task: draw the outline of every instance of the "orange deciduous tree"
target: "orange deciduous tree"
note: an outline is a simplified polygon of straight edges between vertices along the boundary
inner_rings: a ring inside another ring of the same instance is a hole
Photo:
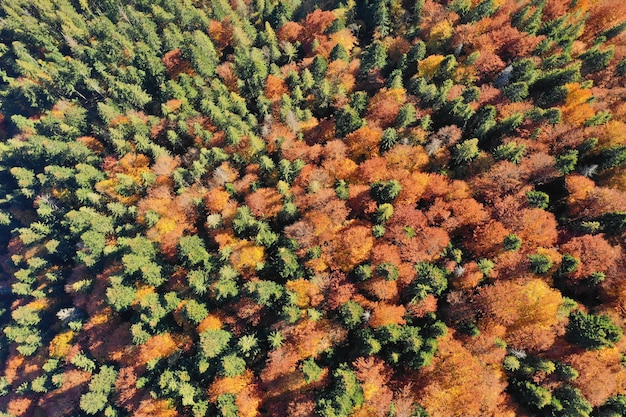
[[[370,319],[368,323],[371,327],[376,328],[391,324],[406,324],[404,317],[406,313],[406,308],[402,305],[395,305],[384,302],[373,303]]]
[[[498,280],[492,285],[481,287],[474,300],[483,317],[480,323],[483,328],[487,329],[501,326],[505,328],[505,340],[513,347],[529,349],[545,349],[553,343],[557,334],[559,322],[558,309],[562,302],[561,292],[552,288],[542,280],[534,278],[520,278],[515,280],[508,281]]]
[[[592,96],[591,89],[581,88],[579,83],[574,83],[565,85],[568,91],[565,99],[565,103],[562,110],[563,118],[566,122],[579,126],[586,120],[593,116],[595,113],[589,102]]]
[[[175,49],[167,52],[163,57],[162,61],[166,68],[167,75],[173,78],[182,73],[190,75],[195,74],[189,62],[185,61],[179,48]]]
[[[260,188],[247,195],[245,199],[246,204],[257,218],[265,218],[269,219],[274,217],[279,213],[282,208],[283,201],[283,197],[275,188]]]
[[[329,309],[334,310],[338,308],[353,298],[356,292],[355,286],[347,280],[346,274],[338,271],[334,271],[328,275],[328,281],[329,281],[326,301]]]
[[[618,346],[613,347],[608,347],[598,350],[584,350],[568,356],[564,358],[564,362],[569,364],[577,370],[579,374],[578,378],[571,384],[580,389],[583,395],[589,400],[592,405],[597,406],[605,402],[607,398],[623,391],[626,387],[626,370],[622,364],[622,355]]]
[[[304,31],[304,27],[297,22],[289,21],[284,24],[277,32],[277,36],[279,41],[285,41],[293,43],[301,39],[302,34]]]
[[[284,80],[274,75],[270,74],[266,79],[265,92],[266,97],[272,100],[279,100],[282,96],[284,94],[288,92],[288,88]]]
[[[137,408],[139,404],[141,394],[136,385],[138,377],[138,368],[132,367],[124,367],[120,369],[115,382],[115,404],[129,412]]]
[[[368,160],[373,157],[378,156],[380,140],[383,132],[380,128],[376,127],[373,128],[367,125],[366,125],[349,134],[345,138],[345,142],[348,147],[352,159],[356,161]]]
[[[343,272],[350,272],[355,266],[369,258],[371,248],[373,247],[374,239],[372,235],[371,228],[361,223],[353,221],[336,232],[336,238],[327,246],[323,248],[324,253],[327,259],[329,264]]]
[[[399,296],[398,285],[397,281],[390,281],[382,277],[376,277],[369,279],[364,283],[362,285],[363,290],[368,294],[375,299],[390,302],[397,301]]]
[[[623,210],[626,205],[626,192],[612,188],[596,186],[594,181],[581,175],[575,175],[573,174],[566,177],[566,187],[569,194],[567,199],[570,216],[577,219],[583,218],[596,217],[601,215],[607,212]]]
[[[254,383],[249,383],[244,389],[239,392],[234,403],[236,404],[241,417],[256,417],[260,415],[260,411],[259,409],[262,402],[263,394],[258,385]]]
[[[618,262],[622,257],[622,252],[619,246],[613,246],[606,241],[602,235],[584,235],[582,236],[573,238],[561,246],[560,251],[565,254],[570,254],[580,261],[577,268],[568,275],[572,280],[579,280],[589,278],[592,273],[599,272],[606,274],[608,278],[616,278]]]
[[[398,245],[402,261],[415,263],[425,261],[430,262],[438,259],[443,249],[447,246],[450,241],[449,235],[441,228],[428,226],[425,214],[409,205],[399,205],[394,208],[394,213],[386,225],[385,239]]]
[[[28,398],[31,396],[19,396],[15,395],[9,399],[6,410],[9,415],[18,417],[23,416],[27,416],[33,412],[34,404],[33,398]]]
[[[321,9],[317,9],[306,16],[303,23],[304,33],[303,40],[308,43],[316,39],[320,40],[325,38],[324,32],[336,18],[334,13],[331,11],[322,11]]]
[[[171,406],[170,402],[163,399],[156,399],[149,398],[142,400],[137,411],[133,415],[137,417],[174,417],[178,415],[177,410]]]
[[[251,370],[247,370],[240,375],[232,377],[222,377],[216,378],[210,386],[208,390],[209,397],[212,402],[216,402],[218,397],[225,394],[232,394],[237,395],[247,386],[252,382],[254,376]]]
[[[479,258],[489,258],[493,256],[502,249],[502,244],[506,236],[510,235],[510,231],[500,222],[496,220],[489,220],[489,221],[478,226],[473,231],[473,238],[466,241],[465,246],[475,254]]]
[[[368,105],[368,109],[365,116],[368,121],[384,129],[391,126],[395,122],[400,108],[406,101],[406,91],[402,88],[394,88],[390,89],[383,89],[371,98]]]
[[[487,415],[505,415],[500,413],[500,404],[503,400],[503,393],[505,386],[504,379],[498,367],[487,367],[460,342],[453,337],[453,332],[449,332],[439,343],[439,349],[431,365],[421,370],[418,376],[417,384],[421,388],[418,392],[421,404],[432,417],[453,417]]]
[[[527,208],[517,212],[508,212],[501,220],[510,230],[521,238],[522,242],[530,248],[535,248],[540,246],[547,247],[553,246],[557,240],[557,223],[554,215],[550,212],[536,208]]]
[[[230,198],[230,194],[223,189],[224,188],[218,187],[220,188],[214,188],[206,193],[204,197],[206,207],[209,212],[215,213],[219,213],[225,207],[228,202]],[[250,197],[253,201],[254,201],[254,198]]]
[[[167,332],[150,337],[147,342],[140,346],[137,359],[141,364],[145,364],[154,359],[159,358],[166,358],[178,349],[178,347],[176,342],[170,333]]]
[[[311,281],[303,279],[287,281],[285,285],[286,289],[292,291],[297,295],[296,305],[297,305],[301,308],[306,308],[310,306],[314,307],[320,303],[321,299],[319,287]]]
[[[387,416],[393,399],[393,393],[388,384],[392,372],[388,365],[380,359],[373,357],[364,358],[360,356],[353,364],[357,378],[361,384],[365,401],[360,410],[357,411],[356,416],[371,416],[382,417]]]

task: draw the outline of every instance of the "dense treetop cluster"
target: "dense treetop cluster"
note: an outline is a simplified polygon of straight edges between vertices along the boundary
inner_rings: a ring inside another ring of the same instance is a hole
[[[607,0],[231,0],[0,0],[0,417],[19,416],[430,417],[614,417],[626,415],[626,256],[626,2]]]

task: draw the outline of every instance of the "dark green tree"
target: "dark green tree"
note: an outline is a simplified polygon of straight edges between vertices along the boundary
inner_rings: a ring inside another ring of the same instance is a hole
[[[365,124],[365,122],[360,116],[358,112],[349,105],[345,105],[336,112],[335,114],[336,132],[339,137],[344,137],[348,134],[356,130]]]
[[[549,195],[541,191],[531,190],[526,193],[527,200],[529,205],[533,207],[544,209],[548,208],[549,202]]]
[[[379,181],[372,184],[370,190],[371,195],[379,204],[390,203],[401,193],[402,187],[400,183],[396,180],[391,180],[389,181]]]
[[[600,315],[588,314],[582,311],[578,310],[571,314],[567,330],[566,336],[569,341],[590,350],[594,350],[613,345],[621,339],[623,333],[621,328],[613,323],[608,315]]]

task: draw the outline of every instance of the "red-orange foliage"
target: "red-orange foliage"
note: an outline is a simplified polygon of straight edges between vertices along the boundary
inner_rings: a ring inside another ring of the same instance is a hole
[[[104,151],[105,148],[101,142],[95,138],[90,136],[83,136],[78,138],[77,137],[76,141],[84,145],[93,151],[98,154]]]
[[[153,336],[144,344],[140,346],[138,357],[138,363],[145,364],[152,360],[158,358],[166,358],[178,349],[178,347],[176,342],[170,333],[165,333]]]
[[[34,404],[33,399],[28,396],[19,396],[15,395],[10,398],[6,407],[6,411],[9,415],[18,417],[23,416],[31,415],[33,408]]]
[[[9,348],[9,352],[4,369],[4,376],[9,384],[19,386],[24,382],[35,378],[40,371],[41,367],[43,364],[43,357],[28,358],[17,352],[15,344],[14,344]]]
[[[274,188],[260,188],[246,196],[245,201],[247,205],[255,216],[259,218],[265,218],[269,219],[275,217],[282,208],[283,200],[283,196]]]
[[[406,262],[410,262],[414,263],[424,261],[432,261],[438,259],[442,251],[448,244],[450,240],[448,235],[443,229],[436,227],[429,227],[427,224],[427,217],[420,211],[409,205],[399,205],[394,208],[394,213],[386,225],[385,239],[399,246],[401,259]]]
[[[233,70],[231,62],[224,62],[216,67],[216,72],[228,89],[230,91],[237,93],[239,92],[238,85],[237,83],[238,79]]]
[[[599,0],[601,1],[593,2],[592,4],[589,16],[586,21],[584,37],[588,39],[592,39],[599,35],[602,32],[624,21],[624,17],[626,14],[626,4],[609,0]]]
[[[402,189],[400,193],[394,202],[397,204],[415,204],[423,196],[427,189],[429,178],[428,174],[421,172],[414,172],[408,175],[408,171],[402,171],[394,170],[393,172],[394,177],[400,182]],[[406,158],[410,158],[408,154]]]
[[[289,42],[294,43],[298,40],[301,39],[303,31],[304,31],[304,27],[297,22],[289,21],[284,24],[277,32],[277,37],[279,41],[285,41]]]
[[[569,194],[567,200],[570,211],[570,215],[574,218],[595,217],[599,216],[607,212],[623,210],[626,205],[626,193],[622,191],[605,187],[596,186],[593,180],[577,175],[571,174],[566,179],[566,187]]]
[[[415,403],[418,402],[416,393],[414,393],[412,382],[408,382],[405,386],[404,384],[401,389],[394,393],[394,399],[395,417],[410,417],[414,415]]]
[[[118,406],[123,408],[129,412],[136,409],[139,405],[140,397],[141,395],[136,385],[138,377],[138,368],[132,367],[124,367],[120,369],[115,382],[115,404]]]
[[[193,223],[195,219],[195,212],[193,202],[194,198],[199,197],[203,194],[203,189],[196,187],[191,187],[184,193],[174,196],[170,186],[162,185],[150,189],[148,196],[140,201],[138,205],[139,213],[139,221],[145,222],[145,214],[149,211],[153,211],[160,215],[159,220],[147,231],[146,236],[151,240],[159,243],[163,254],[170,258],[176,255],[178,242],[185,233],[195,229]]]
[[[345,139],[345,142],[348,147],[352,159],[356,161],[369,160],[374,157],[378,156],[380,140],[382,136],[382,130],[377,127],[373,128],[367,125],[366,125],[347,135]]]
[[[347,331],[342,327],[326,320],[320,320],[316,321],[308,320],[301,320],[298,324],[288,329],[284,333],[286,337],[287,344],[297,353],[300,359],[306,359],[310,357],[317,357],[319,354],[333,345],[345,339]]]
[[[336,149],[332,152],[324,151],[324,157],[338,158],[339,157],[345,156],[345,146],[342,141],[335,139],[335,124],[333,119],[320,119],[317,124],[311,126],[304,130],[304,139],[307,144],[312,145],[316,143],[323,144],[327,142],[334,142],[334,146],[338,146],[344,148],[344,152]]]
[[[233,31],[234,29],[230,16],[226,16],[222,22],[211,20],[209,24],[208,32],[211,39],[216,45],[218,49],[222,50],[227,46],[232,44]]]
[[[450,231],[458,228],[469,227],[474,227],[488,219],[488,214],[484,208],[484,206],[472,198],[465,198],[451,201],[448,206],[451,211],[451,218],[442,225],[443,229]]]
[[[400,252],[398,246],[387,243],[377,242],[373,248],[371,254],[371,262],[374,267],[382,263],[388,262],[398,266],[401,262]]]
[[[609,347],[598,350],[583,350],[564,358],[564,362],[569,364],[575,368],[579,373],[579,377],[571,384],[580,389],[583,395],[595,406],[602,404],[606,399],[612,395],[623,392],[626,387],[626,369],[621,365],[622,355],[618,346],[614,347]]]
[[[420,388],[420,402],[432,417],[458,417],[488,415],[507,415],[500,412],[499,408],[505,386],[504,379],[499,367],[487,367],[460,342],[453,337],[452,331],[439,342],[439,349],[432,364],[420,371],[418,382]]]
[[[492,285],[481,287],[475,300],[477,307],[482,314],[481,327],[494,329],[502,325],[505,329],[505,340],[513,347],[529,349],[545,349],[551,345],[557,335],[557,327],[559,323],[558,309],[562,302],[561,293],[557,290],[553,289],[540,279],[519,278],[515,280],[507,281],[498,280]]]
[[[474,228],[473,233],[473,238],[466,241],[465,246],[475,254],[477,258],[489,258],[502,249],[502,245],[504,238],[510,234],[509,230],[505,228],[501,222],[495,220],[491,220]]]
[[[558,177],[560,175],[556,168],[554,157],[544,152],[536,152],[521,160],[520,165],[520,170],[523,177],[527,182],[533,182],[537,183],[548,182],[550,179]]]
[[[371,215],[377,210],[377,202],[371,197],[369,185],[352,185],[351,183],[349,190],[349,197],[347,204],[353,215]]]
[[[276,100],[281,98],[283,94],[288,93],[288,88],[284,80],[271,74],[266,78],[265,94],[267,98]]]
[[[380,359],[373,357],[364,358],[360,356],[353,364],[358,379],[362,386],[364,398],[365,402],[354,416],[370,416],[383,417],[388,415],[390,405],[393,399],[393,393],[388,384],[392,372],[388,365]]]
[[[517,206],[520,202],[512,198],[501,201],[503,204],[499,206],[500,215],[500,219],[504,225],[519,237],[524,245],[528,245],[527,248],[535,248],[540,246],[547,247],[555,245],[557,238],[557,223],[554,215],[550,212],[537,208],[524,208],[520,210]],[[507,202],[514,202],[510,207]]]
[[[271,386],[274,381],[287,374],[296,372],[297,364],[300,359],[297,353],[289,348],[285,344],[283,346],[277,349],[270,351],[268,355],[268,359],[266,365],[259,376],[266,386]]]
[[[273,415],[285,415],[292,417],[315,417],[317,413],[315,412],[316,406],[316,402],[309,396],[302,398],[304,396],[300,395],[290,402],[286,411],[286,415],[284,409],[280,411],[284,414],[279,414],[273,411]]]
[[[317,9],[307,15],[303,23],[304,32],[303,41],[308,43],[313,41],[315,39],[324,39],[325,37],[324,33],[337,16],[331,11],[324,11],[320,9]]]
[[[117,324],[117,320],[110,317],[110,322],[103,325],[97,325],[92,328],[85,326],[85,332],[90,341],[89,346],[89,350],[93,357],[102,361],[122,361],[125,355],[129,352],[132,345],[132,338],[130,332],[130,323],[125,323]]]
[[[327,171],[312,164],[307,164],[301,169],[300,173],[293,183],[292,192],[301,198],[307,198],[306,194],[317,194],[321,191],[327,191],[323,188],[332,188],[334,184],[334,180],[329,175]],[[324,193],[322,198],[328,199],[329,197]]]
[[[141,401],[138,409],[132,416],[139,417],[176,417],[178,414],[176,410],[172,406],[169,402],[163,399],[156,399],[148,398]]]
[[[430,201],[434,200],[436,197],[440,197],[444,196],[448,194],[450,190],[450,182],[449,178],[445,176],[438,173],[428,173],[429,177],[426,190],[424,194],[423,199]]]
[[[375,277],[367,280],[362,286],[363,289],[367,294],[375,299],[390,302],[397,301],[399,296],[398,285],[397,281],[389,281],[382,277]]]
[[[406,310],[403,305],[394,305],[383,302],[373,303],[370,319],[368,323],[371,327],[376,328],[390,324],[406,324],[404,317]]]
[[[416,318],[423,317],[427,314],[432,312],[436,312],[438,308],[437,303],[437,299],[433,294],[428,294],[424,299],[416,302],[412,302],[407,305],[407,316],[416,317]]]
[[[235,403],[236,404],[241,417],[256,417],[260,415],[259,408],[261,404],[263,394],[258,385],[254,383],[249,383],[245,388],[238,393]]]
[[[608,243],[602,235],[586,235],[578,237],[574,237],[560,247],[561,252],[569,254],[577,258],[580,262],[577,268],[568,276],[574,280],[579,280],[587,278],[594,272],[601,272],[606,274],[608,278],[616,277],[617,272],[617,263],[622,257],[622,252],[619,246],[613,246]]]
[[[425,213],[428,220],[429,225],[437,226],[441,226],[444,222],[448,220],[452,214],[450,210],[449,203],[442,198],[438,197],[433,202]]]
[[[473,261],[472,261],[462,266],[463,270],[460,274],[453,274],[453,278],[451,280],[452,287],[456,289],[463,289],[468,290],[477,287],[479,283],[483,280],[483,273],[478,269],[478,265]]]
[[[388,180],[393,179],[387,167],[387,160],[383,157],[373,157],[360,163],[358,169],[358,178],[366,184],[370,184],[377,181]]]
[[[498,162],[492,166],[490,170],[480,175],[472,180],[472,184],[477,192],[483,197],[483,199],[490,202],[499,197],[515,193],[521,189],[524,184],[521,174],[520,166],[513,163],[507,160],[503,160]]]
[[[154,174],[158,176],[165,176],[169,177],[172,173],[180,164],[180,160],[167,154],[165,154],[158,157],[155,161],[151,168]]]
[[[179,48],[177,48],[168,52],[163,56],[162,61],[165,65],[167,74],[171,78],[175,78],[179,74],[184,73],[193,76],[194,72],[189,62],[185,61]]]
[[[368,105],[368,109],[365,116],[368,121],[384,129],[391,126],[394,122],[398,114],[400,108],[406,101],[406,91],[401,88],[396,88],[394,89],[383,89],[371,98]]]
[[[347,302],[351,300],[356,292],[354,285],[347,280],[347,276],[343,273],[339,272],[332,272],[328,278],[329,282],[327,298],[327,304],[329,309],[333,310],[338,308]]]
[[[346,273],[351,271],[358,264],[368,259],[371,248],[373,247],[374,239],[372,235],[371,228],[363,224],[356,222],[351,222],[336,232],[334,240],[327,246],[323,248],[325,257],[329,260],[328,263],[334,267]]]
[[[292,161],[298,159],[302,159],[304,162],[317,165],[322,151],[321,145],[317,144],[309,146],[306,142],[299,140],[287,140],[282,143],[281,150],[283,158]]]
[[[243,374],[233,377],[224,377],[216,378],[209,388],[208,393],[211,401],[215,402],[220,395],[227,394],[232,394],[236,395],[252,382],[254,376],[251,370],[246,370]]]

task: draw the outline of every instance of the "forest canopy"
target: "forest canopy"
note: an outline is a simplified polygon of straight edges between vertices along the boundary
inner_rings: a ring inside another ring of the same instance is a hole
[[[626,3],[612,0],[284,0],[129,0],[0,0],[0,417],[70,416],[365,417],[609,417],[626,415],[626,118]]]

